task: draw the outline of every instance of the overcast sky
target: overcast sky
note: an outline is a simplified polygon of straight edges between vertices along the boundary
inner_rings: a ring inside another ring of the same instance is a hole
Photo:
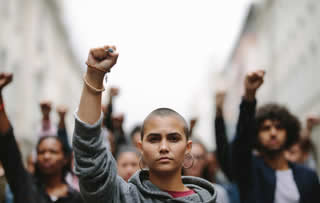
[[[199,92],[209,92],[209,80],[213,72],[220,70],[230,52],[238,34],[250,0],[163,0],[159,1],[149,0],[66,0],[65,5],[65,18],[72,37],[72,42],[79,60],[83,66],[90,48],[107,44],[113,44],[117,46],[120,54],[117,64],[109,75],[108,85],[120,86],[120,95],[116,101],[116,112],[126,112],[126,121],[125,125],[128,130],[136,123],[142,121],[149,112],[158,107],[169,107],[175,109],[188,119],[193,114],[195,101],[207,98],[199,96]]]

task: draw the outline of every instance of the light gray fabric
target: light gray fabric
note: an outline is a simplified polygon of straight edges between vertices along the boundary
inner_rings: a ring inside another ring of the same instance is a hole
[[[131,177],[128,184],[121,178],[117,174],[116,162],[111,153],[107,150],[103,142],[101,134],[101,129],[102,113],[101,117],[97,123],[90,125],[83,122],[75,115],[75,129],[73,139],[73,147],[75,155],[75,171],[79,178],[80,182],[80,191],[86,202],[91,203],[121,202],[126,203],[153,203],[166,202],[195,203],[199,202],[211,203],[215,203],[216,195],[216,190],[212,184],[202,179],[193,177],[183,177],[183,183],[188,187],[194,190],[195,194],[179,198],[173,198],[166,192],[162,191],[148,180],[148,171],[139,171]]]

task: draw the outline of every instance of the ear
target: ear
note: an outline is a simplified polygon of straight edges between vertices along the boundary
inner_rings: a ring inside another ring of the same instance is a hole
[[[143,153],[142,142],[140,139],[137,144],[138,150],[139,150],[142,155]]]
[[[192,147],[192,140],[188,140],[187,143],[186,149],[186,153],[185,154],[191,153]]]

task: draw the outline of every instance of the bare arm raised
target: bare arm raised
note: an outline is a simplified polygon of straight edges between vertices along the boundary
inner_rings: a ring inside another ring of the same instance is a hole
[[[106,73],[110,71],[112,67],[116,64],[118,56],[115,46],[103,46],[105,47],[95,48],[90,50],[87,62],[88,68],[84,78],[85,83],[82,92],[79,108],[77,115],[82,121],[86,123],[93,124],[100,118],[101,110],[101,95],[103,87],[103,80]]]

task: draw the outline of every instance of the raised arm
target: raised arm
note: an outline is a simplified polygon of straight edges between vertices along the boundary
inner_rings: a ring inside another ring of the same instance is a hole
[[[222,171],[223,171],[226,176],[230,181],[232,180],[231,169],[231,153],[230,148],[227,137],[225,123],[223,115],[223,109],[225,98],[225,91],[218,91],[215,96],[215,104],[216,112],[214,122],[215,120],[215,135],[216,139],[217,157],[219,163]]]
[[[84,79],[84,83],[79,108],[76,117],[75,129],[73,139],[73,147],[75,158],[75,171],[79,178],[80,184],[80,192],[87,202],[95,202],[100,203],[109,201],[113,202],[119,193],[119,179],[117,175],[116,163],[110,152],[108,151],[103,143],[103,138],[101,135],[101,124],[102,120],[101,103],[101,94],[104,89],[103,85],[103,81],[106,73],[110,71],[117,61],[118,55],[114,46],[105,46],[100,48],[91,49],[89,54],[87,63],[88,67]]]
[[[31,176],[25,169],[23,165],[22,157],[19,150],[17,143],[14,136],[13,130],[10,123],[5,110],[5,106],[4,101],[2,95],[3,88],[7,86],[11,82],[13,78],[13,74],[4,73],[0,73],[0,159],[3,165],[4,171],[5,169],[5,174],[11,189],[14,195],[16,202],[37,202],[35,195],[25,195],[27,194],[31,194],[34,192],[33,188],[33,182]]]
[[[108,99],[106,107],[104,109],[104,126],[111,131],[113,131],[114,130],[112,122],[113,103],[114,98],[119,95],[119,88],[115,87],[111,87],[109,90]]]
[[[256,97],[256,92],[263,83],[264,71],[260,70],[258,71],[252,72],[246,75],[244,83],[245,91],[240,107],[240,111],[237,126],[236,132],[236,136],[233,142],[232,147],[232,164],[233,176],[239,185],[240,191],[250,183],[251,171],[252,152],[254,140],[255,132],[255,119]]]
[[[68,111],[68,109],[67,107],[63,105],[59,105],[57,108],[57,112],[59,116],[58,130],[57,133],[58,137],[62,140],[64,145],[65,145],[68,150],[68,152],[71,152],[71,147],[69,142],[67,130],[66,131],[65,117]]]

